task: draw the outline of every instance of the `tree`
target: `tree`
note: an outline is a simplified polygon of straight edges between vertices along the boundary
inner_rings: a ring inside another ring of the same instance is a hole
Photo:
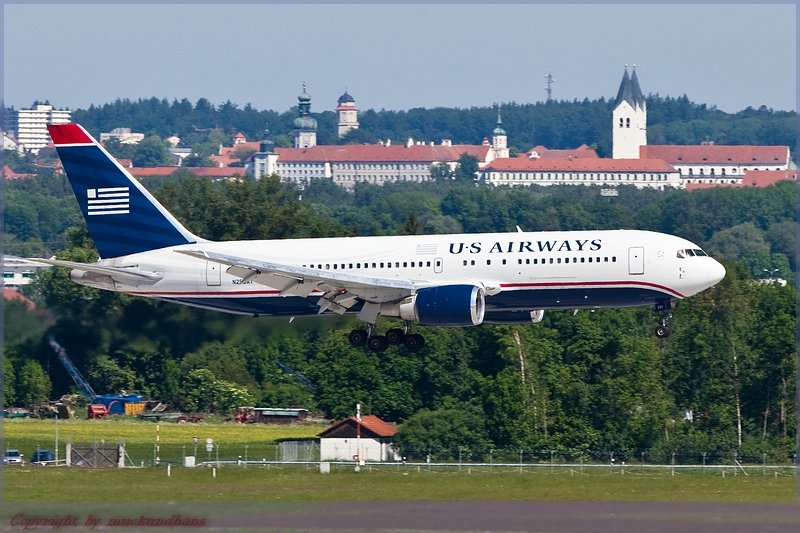
[[[477,157],[464,153],[459,158],[457,167],[454,175],[455,181],[465,182],[469,183],[474,182],[478,175],[479,167]]]
[[[403,456],[415,459],[424,459],[429,455],[434,460],[453,460],[460,456],[466,460],[480,459],[485,456],[491,446],[481,410],[472,405],[466,404],[432,410],[422,409],[399,426],[394,442]]]
[[[190,371],[184,383],[184,406],[191,411],[209,411],[223,413],[228,413],[241,406],[250,406],[254,405],[255,400],[251,393],[245,388],[237,385],[226,380],[218,379],[213,372],[207,369],[199,369]]]
[[[169,151],[165,142],[159,136],[148,136],[137,144],[132,158],[134,166],[139,167],[151,167],[164,166],[169,163]]]
[[[4,394],[4,406],[10,406],[15,405],[16,397],[15,380],[16,382],[14,367],[7,352],[3,358],[3,379],[2,386]]]
[[[17,397],[22,404],[29,408],[49,400],[52,387],[52,383],[39,362],[28,358],[22,366],[18,374],[16,387]]]

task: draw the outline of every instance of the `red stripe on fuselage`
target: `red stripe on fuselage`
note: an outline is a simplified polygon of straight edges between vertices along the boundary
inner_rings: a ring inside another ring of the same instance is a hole
[[[265,290],[261,291],[202,291],[175,291],[153,292],[136,291],[126,292],[128,294],[140,296],[217,296],[221,297],[238,296],[278,296],[282,294],[279,290]]]
[[[618,286],[640,286],[653,288],[676,296],[681,299],[686,296],[671,288],[648,282],[614,281],[583,281],[581,282],[552,282],[530,283],[517,283],[501,284],[501,288],[506,289],[531,288],[563,288],[567,287],[572,288],[605,286],[609,287]]]
[[[549,288],[564,288],[597,287],[604,286],[608,287],[619,286],[641,286],[653,288],[673,295],[679,298],[686,298],[683,294],[668,287],[648,282],[610,281],[591,281],[587,282],[553,282],[531,283],[515,283],[501,284],[502,289]],[[277,290],[255,290],[251,291],[177,291],[155,292],[131,291],[126,294],[144,296],[217,296],[221,297],[236,296],[280,296],[281,292]],[[310,295],[321,295],[320,291],[314,291]]]

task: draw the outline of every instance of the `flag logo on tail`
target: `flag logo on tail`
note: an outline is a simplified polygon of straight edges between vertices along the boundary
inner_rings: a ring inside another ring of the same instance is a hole
[[[129,214],[130,210],[129,187],[120,187],[89,189],[87,190],[88,208],[88,215],[106,215]]]

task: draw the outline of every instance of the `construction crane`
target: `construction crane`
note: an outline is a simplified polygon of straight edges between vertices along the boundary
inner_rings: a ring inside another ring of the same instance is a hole
[[[276,361],[277,365],[285,372],[289,374],[293,379],[301,384],[311,391],[315,391],[317,387],[310,380],[287,365],[281,361]]]
[[[103,403],[95,403],[99,397],[92,387],[69,358],[64,348],[57,343],[51,336],[48,341],[50,345],[58,355],[59,359],[82,393],[87,399],[89,404],[88,411],[90,418],[101,418],[108,415],[108,409]]]
[[[98,396],[94,390],[80,372],[74,365],[68,356],[64,348],[62,347],[51,337],[49,340],[50,345],[58,355],[59,359],[83,394],[88,400],[91,404]]]

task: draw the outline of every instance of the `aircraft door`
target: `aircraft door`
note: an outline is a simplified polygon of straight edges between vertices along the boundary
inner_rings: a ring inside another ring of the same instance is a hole
[[[629,250],[629,275],[644,275],[644,247],[631,247]]]
[[[211,261],[206,261],[206,278],[208,286],[221,286],[221,279],[222,265]]]
[[[436,257],[434,263],[434,272],[438,274],[438,273],[442,273],[443,269],[443,262],[442,258]]]

